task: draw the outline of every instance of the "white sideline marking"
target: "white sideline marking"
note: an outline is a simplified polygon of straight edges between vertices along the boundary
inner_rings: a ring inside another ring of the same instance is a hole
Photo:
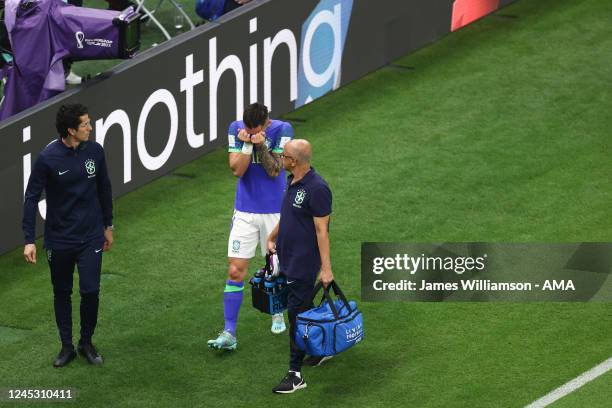
[[[605,361],[556,389],[539,399],[526,406],[525,408],[542,408],[547,406],[561,398],[569,394],[587,383],[604,374],[608,371],[612,370],[612,357]]]

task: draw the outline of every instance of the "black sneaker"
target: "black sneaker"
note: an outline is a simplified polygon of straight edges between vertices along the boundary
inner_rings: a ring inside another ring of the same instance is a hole
[[[334,356],[324,356],[320,357],[314,356],[310,356],[306,358],[305,358],[303,362],[304,366],[310,366],[314,367],[315,366],[319,366],[324,362],[332,358]]]
[[[289,371],[288,373],[278,385],[271,390],[275,393],[279,393],[284,394],[292,393],[299,389],[306,388],[307,385],[302,377],[294,371]]]
[[[53,363],[53,366],[57,368],[62,367],[66,365],[72,361],[76,356],[76,354],[73,346],[63,346],[57,357]]]
[[[82,356],[86,358],[89,363],[95,365],[102,365],[103,361],[102,357],[98,354],[94,346],[90,342],[85,344],[79,344],[77,350]]]

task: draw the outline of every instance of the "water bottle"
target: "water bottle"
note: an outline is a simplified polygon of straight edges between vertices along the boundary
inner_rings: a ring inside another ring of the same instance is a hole
[[[286,283],[285,277],[281,275],[279,275],[276,279],[276,286],[277,292],[280,292],[284,287]]]
[[[182,13],[182,5],[178,4],[175,11],[174,16],[174,26],[177,31],[180,31],[183,27],[184,21],[184,17]]]
[[[252,279],[252,283],[254,287],[259,288],[263,287],[263,281],[265,273],[265,271],[263,268],[258,270],[255,274]]]
[[[270,274],[266,274],[264,282],[264,287],[266,292],[270,294],[272,294],[276,292],[276,281],[274,277]]]

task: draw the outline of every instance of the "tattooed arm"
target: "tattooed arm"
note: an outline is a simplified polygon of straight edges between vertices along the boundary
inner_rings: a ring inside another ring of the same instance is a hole
[[[275,177],[279,175],[281,168],[281,164],[280,157],[276,154],[272,153],[266,145],[267,144],[263,143],[257,146],[257,153],[259,156],[259,160],[261,164],[266,172],[270,177]]]

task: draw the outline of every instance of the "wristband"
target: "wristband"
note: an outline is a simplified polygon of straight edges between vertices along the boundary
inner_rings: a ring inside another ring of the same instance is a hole
[[[253,148],[253,147],[252,143],[249,143],[245,142],[242,147],[242,151],[241,149],[242,154],[246,154],[248,155],[252,154]]]

